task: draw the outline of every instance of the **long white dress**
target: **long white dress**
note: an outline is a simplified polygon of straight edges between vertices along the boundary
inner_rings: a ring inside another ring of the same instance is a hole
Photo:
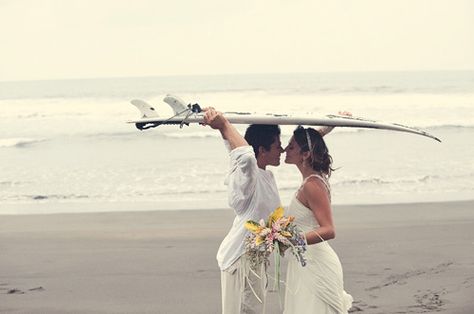
[[[307,246],[307,250],[305,256],[307,263],[304,267],[294,258],[289,258],[287,273],[285,299],[285,305],[284,314],[303,314],[307,313],[316,314],[333,314],[347,313],[352,304],[353,298],[343,290],[343,273],[341,264],[337,255],[326,240],[319,243]],[[304,206],[296,197],[296,192],[286,213],[295,217],[295,222],[305,233],[317,229],[319,226],[311,210]],[[325,178],[318,175],[312,175],[323,181],[330,193],[329,186]]]

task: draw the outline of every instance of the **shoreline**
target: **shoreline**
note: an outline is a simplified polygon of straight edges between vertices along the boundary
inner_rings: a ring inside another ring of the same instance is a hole
[[[219,245],[232,223],[233,215],[232,210],[170,210],[162,211],[0,215],[0,313],[171,313],[220,313],[220,276],[215,257]],[[370,205],[333,205],[337,236],[330,243],[340,257],[344,270],[345,288],[355,299],[353,311],[357,313],[436,313],[441,312],[458,314],[474,312],[474,261],[472,257],[474,246],[474,201]],[[280,313],[277,293],[269,292],[269,313]]]
[[[80,208],[91,207],[97,206],[99,204],[99,208],[108,207],[121,208],[125,208],[127,209],[111,210],[96,210],[98,211],[74,210],[69,212],[58,210],[54,210],[50,212],[46,212],[34,213],[30,212],[24,213],[2,213],[0,210],[0,217],[19,216],[55,215],[97,214],[114,213],[137,213],[160,212],[173,212],[220,211],[232,210],[228,207],[194,208],[167,208],[160,206],[157,208],[153,208],[154,204],[161,203],[158,201],[155,202],[141,202],[135,203],[131,202],[109,203],[59,203],[54,204],[48,203],[43,203],[15,204],[11,207],[39,207],[53,207],[57,208],[62,207],[73,207],[79,204]],[[333,208],[362,207],[376,207],[405,206],[418,206],[433,205],[451,203],[474,203],[474,199],[461,199],[457,200],[437,201],[428,201],[424,202],[420,201],[411,202],[385,203],[369,203],[333,204]],[[147,209],[135,210],[129,210],[130,207],[137,204],[141,205],[146,204]],[[284,208],[288,208],[288,204],[284,204]],[[8,207],[8,205],[2,205],[2,207]]]

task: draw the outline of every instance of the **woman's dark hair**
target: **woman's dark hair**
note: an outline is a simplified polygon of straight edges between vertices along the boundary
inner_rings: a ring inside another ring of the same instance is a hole
[[[247,129],[245,135],[245,139],[253,148],[256,157],[258,157],[258,150],[261,145],[266,151],[270,151],[271,146],[280,135],[281,131],[278,125],[261,125],[251,124]]]
[[[300,147],[302,152],[306,152],[310,151],[311,158],[309,162],[313,170],[324,173],[330,176],[332,171],[335,169],[331,168],[332,162],[332,158],[329,153],[328,149],[323,138],[319,132],[312,128],[306,128],[299,126],[294,130],[293,135],[295,140]],[[309,145],[313,146],[310,149]]]

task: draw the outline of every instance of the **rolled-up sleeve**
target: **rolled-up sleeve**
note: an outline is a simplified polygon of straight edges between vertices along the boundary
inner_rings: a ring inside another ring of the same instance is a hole
[[[231,168],[231,173],[229,173],[229,178],[228,182],[229,186],[229,205],[235,210],[237,214],[240,214],[246,210],[253,199],[258,173],[258,166],[252,146],[243,146],[236,148],[230,152]]]

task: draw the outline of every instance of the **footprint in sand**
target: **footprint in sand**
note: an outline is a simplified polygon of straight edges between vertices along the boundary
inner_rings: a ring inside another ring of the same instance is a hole
[[[474,277],[470,277],[466,279],[463,283],[463,285],[467,288],[472,287],[474,282]]]
[[[436,311],[440,311],[444,304],[444,303],[440,296],[447,293],[445,290],[438,291],[434,291],[428,290],[424,293],[415,295],[415,300],[417,304],[414,307],[422,308],[424,310]]]
[[[407,280],[416,277],[423,275],[429,275],[441,273],[446,271],[454,262],[445,262],[447,263],[442,263],[432,268],[420,269],[399,274],[394,274],[387,277],[384,282],[383,282],[378,285],[366,288],[365,291],[370,291],[379,289],[397,284],[398,285],[403,285],[407,284]],[[368,274],[369,277],[372,274]]]
[[[357,306],[352,306],[349,310],[348,312],[350,313],[361,312],[364,310]]]
[[[366,309],[375,309],[378,307],[373,305],[368,305],[368,304],[362,301],[354,301],[352,306],[349,310],[348,312],[351,313],[362,312]]]
[[[7,290],[6,294],[25,294],[26,292],[20,289],[16,288],[6,288],[7,284],[1,283],[0,286],[0,290]],[[36,287],[28,289],[28,291],[37,292],[41,291],[45,291],[45,289],[41,286],[37,286],[39,287]]]

